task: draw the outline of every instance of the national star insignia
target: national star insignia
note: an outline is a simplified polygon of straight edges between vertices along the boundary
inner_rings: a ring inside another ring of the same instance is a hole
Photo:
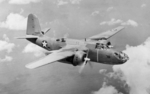
[[[44,40],[42,43],[42,45],[43,47],[47,47],[47,41]]]

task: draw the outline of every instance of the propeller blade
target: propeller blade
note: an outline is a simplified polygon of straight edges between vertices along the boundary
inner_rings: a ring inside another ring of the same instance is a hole
[[[88,62],[91,69],[92,68],[93,68],[92,62]]]
[[[80,71],[79,69],[79,73],[83,73],[82,72],[85,66],[87,61],[83,61],[85,62],[81,65]]]
[[[79,72],[80,74],[82,72],[85,66],[90,60],[89,58],[85,57],[85,60],[83,64],[82,64],[80,69]]]
[[[90,60],[90,58],[88,58],[88,55],[89,51],[88,49],[87,55],[84,59],[83,65],[82,63],[80,70],[79,71],[80,74],[82,72],[85,66]]]

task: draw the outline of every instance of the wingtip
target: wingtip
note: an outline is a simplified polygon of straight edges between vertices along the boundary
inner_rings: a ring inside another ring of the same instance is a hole
[[[28,64],[24,66],[29,69],[34,69],[34,67]]]
[[[19,39],[19,37],[14,37],[14,39]]]
[[[19,37],[13,37],[16,39],[23,39],[25,38]]]
[[[122,25],[115,28],[117,29],[115,30],[120,31],[126,27]]]

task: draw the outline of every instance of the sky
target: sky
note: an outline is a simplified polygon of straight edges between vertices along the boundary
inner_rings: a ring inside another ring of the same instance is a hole
[[[149,13],[150,5],[150,0],[0,0],[0,94],[150,94],[150,86],[149,82],[150,76],[150,37],[149,39],[150,33],[150,11]],[[125,26],[125,29],[111,38],[110,39],[116,50],[121,50],[129,55],[130,60],[124,64],[111,66],[111,65],[98,64],[93,62],[93,68],[91,69],[88,64],[80,75],[78,71],[80,67],[75,67],[71,65],[58,62],[37,69],[31,70],[25,68],[25,65],[31,62],[38,60],[44,56],[43,52],[46,51],[41,48],[33,44],[26,40],[18,40],[14,37],[23,36],[27,33],[26,32],[27,18],[30,13],[36,15],[39,19],[42,30],[47,30],[48,28],[52,28],[47,34],[47,36],[54,37],[62,37],[66,35],[70,38],[74,38],[79,39],[86,38],[114,28],[121,25]]]

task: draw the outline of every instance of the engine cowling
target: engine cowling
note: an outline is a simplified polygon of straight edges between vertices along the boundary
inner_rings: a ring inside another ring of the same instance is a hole
[[[99,43],[105,45],[111,45],[111,42],[108,40],[100,40]]]
[[[113,46],[111,46],[111,42],[107,40],[101,40],[96,44],[96,48],[107,48],[105,47],[110,48]]]
[[[72,65],[73,64],[74,66],[81,65],[84,61],[84,57],[85,59],[86,55],[85,53],[81,51],[77,51],[73,57]]]

